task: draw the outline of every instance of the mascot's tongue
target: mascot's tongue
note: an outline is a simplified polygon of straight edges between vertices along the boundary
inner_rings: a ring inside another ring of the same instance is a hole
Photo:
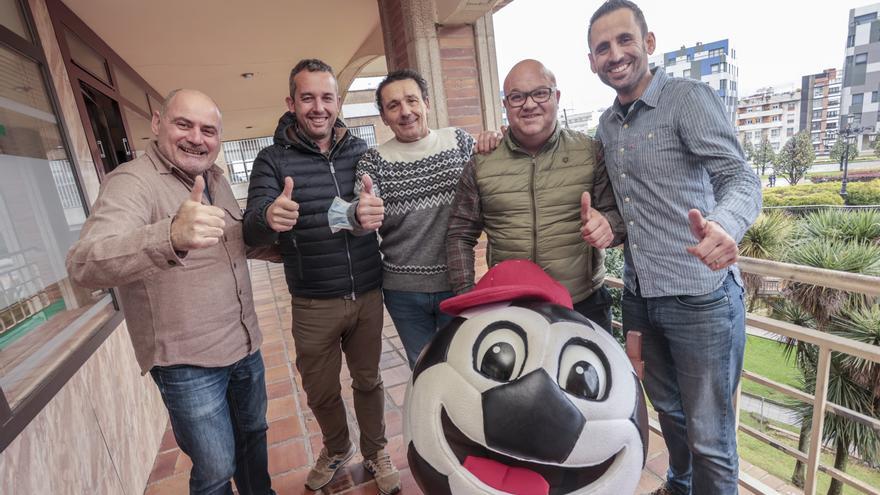
[[[482,482],[491,487],[515,495],[547,495],[549,491],[549,483],[539,474],[526,468],[510,467],[490,459],[471,456],[467,456],[463,465],[467,470],[479,478]]]

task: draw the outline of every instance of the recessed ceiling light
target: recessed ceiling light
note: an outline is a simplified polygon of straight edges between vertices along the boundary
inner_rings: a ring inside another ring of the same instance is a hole
[[[246,72],[241,74],[241,77],[245,79],[251,79],[254,77],[254,73],[252,72]]]

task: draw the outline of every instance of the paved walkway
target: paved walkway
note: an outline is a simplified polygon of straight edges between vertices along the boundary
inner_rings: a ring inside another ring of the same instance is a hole
[[[291,311],[288,293],[281,265],[252,261],[251,270],[257,314],[264,334],[263,352],[269,401],[268,410],[269,429],[268,433],[270,470],[277,495],[312,494],[304,486],[304,480],[321,447],[321,438],[317,423],[306,405],[306,399],[294,367],[295,348],[290,331]],[[410,375],[400,340],[387,313],[383,335],[383,351],[380,364],[386,393],[386,430],[389,440],[388,449],[402,476],[402,493],[406,495],[421,494],[407,466],[402,434],[402,409],[406,385]],[[155,460],[145,495],[183,495],[188,493],[189,458],[178,450],[169,426],[165,434]],[[327,494],[377,494],[375,484],[361,466],[362,458],[358,455],[338,473],[333,482],[321,492]],[[649,492],[661,484],[668,465],[668,457],[662,440],[658,435],[650,433],[647,466],[642,473],[637,493]],[[358,434],[352,411],[351,380],[343,366],[341,378],[353,439]],[[799,493],[785,489],[784,483],[741,461],[741,469],[772,487],[781,487],[780,493]],[[742,489],[740,493],[752,493]]]

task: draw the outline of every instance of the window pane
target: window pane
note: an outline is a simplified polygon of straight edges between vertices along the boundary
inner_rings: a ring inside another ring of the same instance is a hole
[[[0,46],[0,73],[7,75],[0,80],[0,227],[0,386],[13,408],[41,383],[59,362],[77,348],[77,343],[89,338],[93,330],[113,312],[106,293],[85,291],[73,287],[68,280],[64,262],[67,250],[78,237],[85,215],[79,191],[42,78],[42,74],[37,64]]]
[[[146,89],[130,77],[126,71],[116,66],[115,71],[117,88],[122,95],[132,103],[145,112],[149,114],[149,102],[148,104]]]
[[[0,0],[0,24],[29,41],[33,41],[31,37],[20,8],[18,0]]]
[[[69,30],[65,30],[65,36],[70,54],[71,59],[80,67],[99,79],[109,84],[111,81],[105,59]]]
[[[130,136],[132,141],[129,144],[133,153],[132,159],[140,156],[144,154],[149,144],[153,137],[151,129],[151,121],[128,107],[122,106],[123,111],[129,130]]]

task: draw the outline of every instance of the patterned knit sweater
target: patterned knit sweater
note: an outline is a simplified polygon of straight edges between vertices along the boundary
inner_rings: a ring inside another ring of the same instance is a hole
[[[380,248],[383,258],[383,287],[392,290],[419,292],[438,292],[450,290],[447,274],[445,248],[447,224],[451,205],[463,167],[470,160],[475,140],[463,130],[454,127],[430,131],[426,137],[413,143],[404,143],[394,139],[366,152],[358,163],[356,173],[358,178],[355,193],[359,193],[362,187],[361,176],[369,173],[373,182],[373,193],[382,198],[385,206],[385,217],[379,231],[381,239]]]

